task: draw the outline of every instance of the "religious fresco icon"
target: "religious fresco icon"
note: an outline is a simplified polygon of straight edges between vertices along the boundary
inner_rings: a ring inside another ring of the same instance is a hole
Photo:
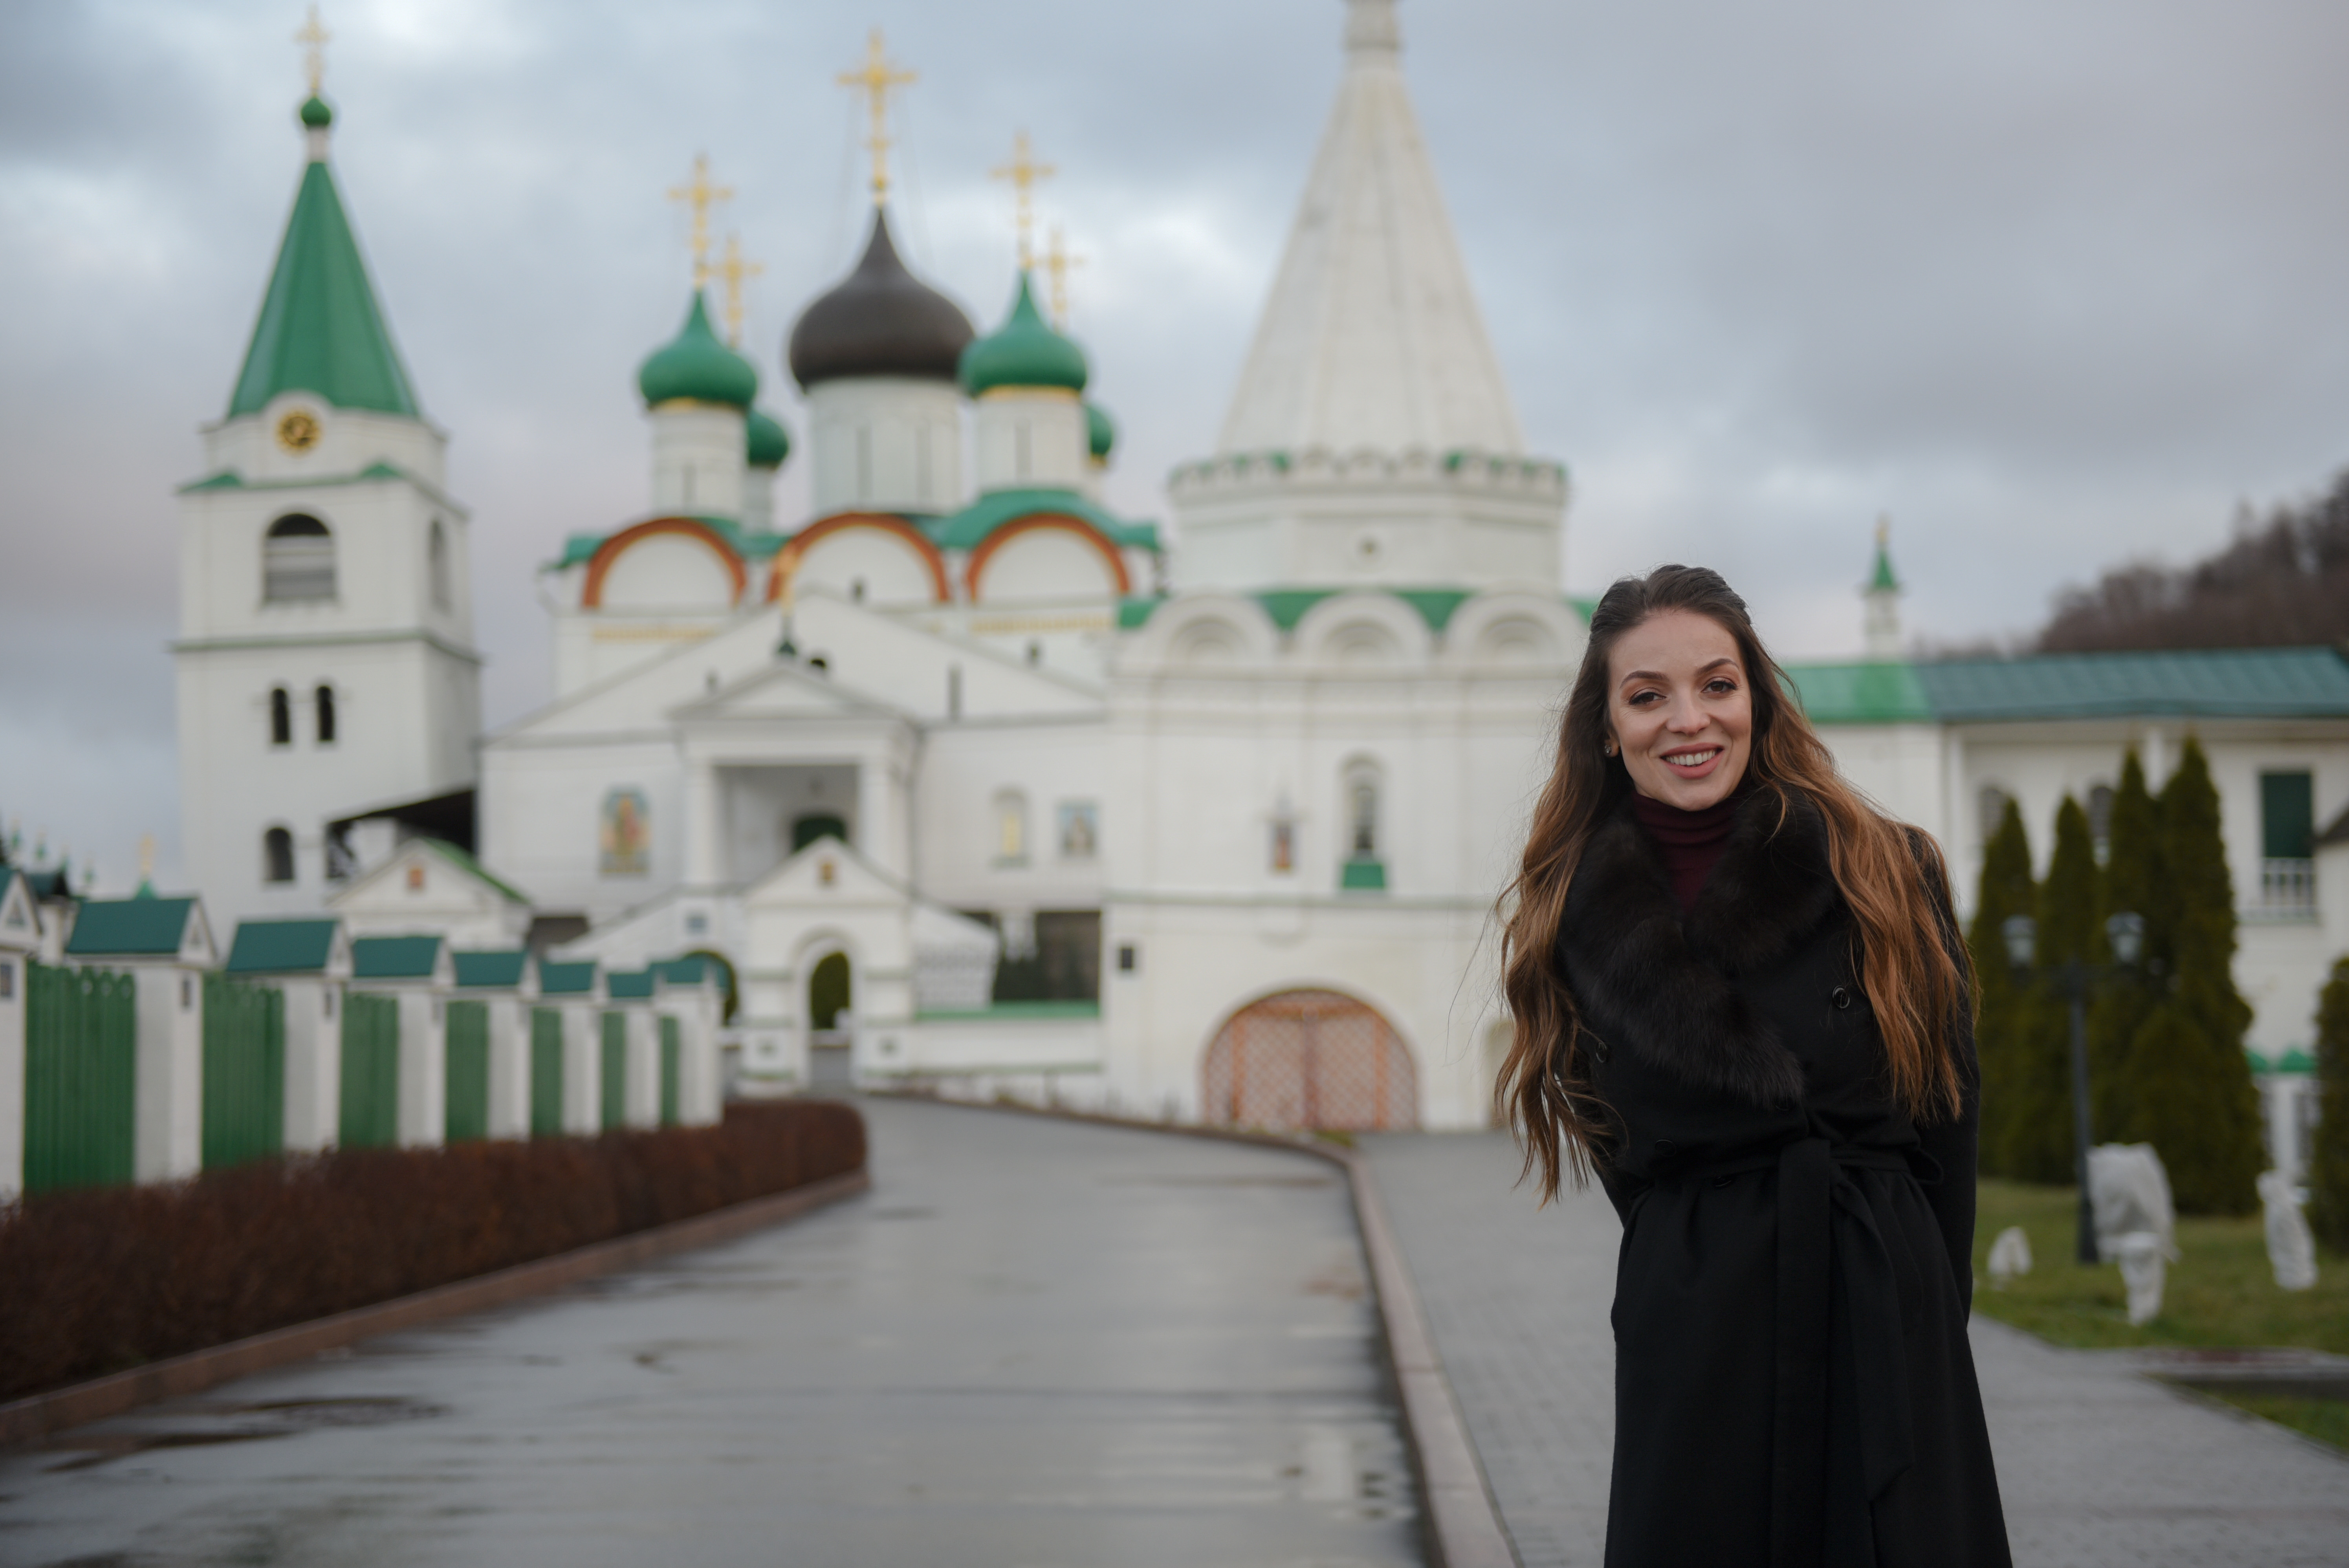
[[[607,791],[602,807],[600,827],[600,870],[606,876],[640,876],[649,874],[649,807],[644,791],[638,787],[617,787]]]
[[[1096,854],[1098,841],[1098,805],[1090,801],[1061,802],[1058,809],[1059,848],[1061,858],[1070,860],[1091,859]]]

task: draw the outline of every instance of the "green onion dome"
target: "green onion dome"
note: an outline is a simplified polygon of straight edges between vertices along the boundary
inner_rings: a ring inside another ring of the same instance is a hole
[[[1009,316],[1000,330],[970,344],[960,356],[959,378],[964,390],[973,397],[997,387],[1058,388],[1081,393],[1087,384],[1089,372],[1084,355],[1077,345],[1047,325],[1034,304],[1029,274],[1021,272]]]
[[[1115,427],[1110,416],[1097,404],[1088,402],[1083,405],[1087,422],[1090,454],[1096,461],[1105,461],[1114,446],[1116,436]]]
[[[647,407],[679,399],[730,405],[748,409],[758,390],[758,375],[751,363],[719,341],[709,325],[703,293],[696,290],[684,325],[677,337],[649,356],[641,366],[636,381]]]
[[[768,413],[754,407],[749,410],[746,435],[746,461],[750,467],[779,469],[790,452],[790,437],[786,427]]]
[[[867,246],[856,268],[840,284],[808,305],[793,326],[787,348],[786,366],[803,390],[830,380],[878,377],[953,381],[959,355],[973,337],[970,324],[955,304],[915,277],[897,256],[885,211],[876,207]]]
[[[314,94],[299,107],[298,114],[300,122],[305,129],[316,130],[327,129],[332,124],[333,113],[330,106],[321,98]]]

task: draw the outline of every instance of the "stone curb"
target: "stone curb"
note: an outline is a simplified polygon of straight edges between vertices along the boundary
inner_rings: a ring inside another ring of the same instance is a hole
[[[1061,1108],[905,1096],[970,1109],[998,1110],[1269,1148],[1321,1159],[1345,1170],[1404,1418],[1405,1433],[1419,1471],[1435,1568],[1521,1568],[1439,1357],[1420,1299],[1388,1219],[1368,1159],[1350,1148],[1280,1135],[1136,1119]]]
[[[420,1292],[198,1351],[0,1405],[0,1449],[29,1444],[67,1429],[118,1414],[154,1400],[197,1393],[233,1379],[308,1358],[374,1336],[405,1330],[543,1293],[668,1255],[739,1238],[869,1190],[870,1171],[860,1170],[680,1221]]]

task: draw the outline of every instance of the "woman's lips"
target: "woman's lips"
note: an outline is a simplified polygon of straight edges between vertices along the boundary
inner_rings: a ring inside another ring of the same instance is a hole
[[[1713,747],[1664,755],[1663,759],[1670,770],[1679,776],[1689,779],[1702,779],[1717,768],[1725,753],[1725,748]]]

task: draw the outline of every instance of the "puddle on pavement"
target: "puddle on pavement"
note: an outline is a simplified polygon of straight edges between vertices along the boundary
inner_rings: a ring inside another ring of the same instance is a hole
[[[74,1431],[51,1439],[43,1446],[78,1456],[47,1468],[50,1473],[87,1470],[118,1459],[156,1450],[264,1441],[326,1429],[373,1427],[448,1415],[446,1407],[395,1396],[350,1398],[272,1401],[241,1405],[200,1407],[176,1414],[171,1425]]]

